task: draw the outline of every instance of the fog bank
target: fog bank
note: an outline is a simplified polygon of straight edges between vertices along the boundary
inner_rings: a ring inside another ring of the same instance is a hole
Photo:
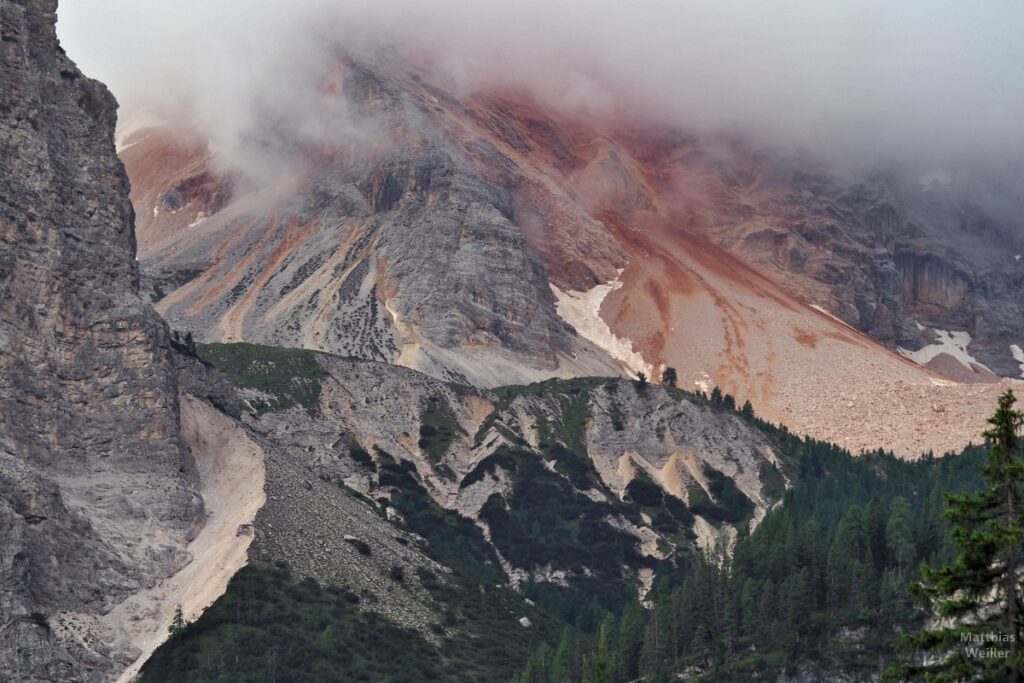
[[[240,144],[256,104],[298,113],[309,95],[308,80],[324,57],[322,36],[346,46],[391,45],[429,61],[464,91],[501,85],[524,86],[556,105],[586,112],[621,106],[690,130],[746,134],[777,144],[806,147],[834,157],[850,155],[933,164],[957,160],[1014,162],[1024,147],[1024,3],[1008,0],[973,3],[944,0],[854,0],[706,1],[638,0],[632,3],[590,1],[400,0],[165,0],[157,4],[131,0],[63,0],[58,27],[65,47],[86,73],[106,81],[125,106],[126,115],[144,108],[190,110],[227,147]]]

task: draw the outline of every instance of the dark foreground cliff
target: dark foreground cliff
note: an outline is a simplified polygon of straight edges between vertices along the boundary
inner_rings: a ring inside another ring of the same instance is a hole
[[[204,516],[195,463],[181,435],[178,394],[166,325],[139,296],[132,207],[128,199],[128,181],[112,143],[117,104],[103,85],[84,77],[62,51],[55,35],[57,0],[0,0],[0,199],[0,680],[35,681],[103,680],[135,656],[131,650],[109,642],[97,618],[130,595],[181,568],[190,559],[184,549]]]

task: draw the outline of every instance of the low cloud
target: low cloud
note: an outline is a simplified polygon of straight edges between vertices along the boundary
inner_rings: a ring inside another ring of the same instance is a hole
[[[818,0],[720,0],[713,2],[642,0],[631,3],[574,0],[498,2],[494,0],[261,0],[167,0],[156,4],[130,0],[65,0],[61,5],[59,29],[66,49],[88,74],[106,81],[125,106],[126,116],[146,108],[188,113],[202,123],[228,154],[241,153],[255,117],[269,111],[301,119],[332,41],[349,49],[389,44],[421,63],[430,63],[463,92],[498,86],[524,86],[555,105],[584,112],[620,108],[693,131],[748,135],[776,145],[801,147],[835,158],[939,164],[958,162],[1008,163],[1022,158],[1024,132],[1024,3],[1000,0],[977,3],[930,0],[822,2]]]

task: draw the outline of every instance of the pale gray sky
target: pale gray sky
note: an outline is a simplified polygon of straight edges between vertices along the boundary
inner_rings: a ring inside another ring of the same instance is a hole
[[[1019,0],[704,0],[515,0],[160,0],[62,0],[59,28],[66,49],[88,74],[106,81],[123,102],[194,102],[199,111],[225,129],[238,125],[253,99],[296,98],[289,86],[295,71],[316,62],[311,32],[318,30],[346,42],[381,41],[421,51],[467,88],[503,81],[523,84],[566,106],[596,106],[629,92],[629,104],[683,127],[735,130],[842,154],[847,150],[901,156],[966,156],[1014,161],[1024,149],[1024,3]]]

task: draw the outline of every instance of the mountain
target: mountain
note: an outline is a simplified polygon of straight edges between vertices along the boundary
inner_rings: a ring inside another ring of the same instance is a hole
[[[117,104],[104,86],[83,76],[56,42],[56,0],[0,0],[0,160],[7,172],[0,193],[0,679],[21,681],[196,680],[507,680],[548,664],[557,635],[576,640],[571,652],[601,658],[609,628],[633,637],[651,612],[660,674],[675,679],[682,670],[657,629],[665,603],[697,611],[728,656],[706,657],[685,639],[687,674],[801,670],[869,677],[892,652],[885,635],[925,619],[905,598],[909,567],[949,551],[940,494],[973,486],[977,451],[908,463],[928,451],[955,452],[981,431],[990,400],[1012,383],[1019,363],[1019,292],[1015,191],[980,172],[838,172],[808,158],[735,140],[687,135],[631,113],[583,117],[514,89],[468,92],[392,51],[336,55],[295,120],[261,108],[241,150],[217,148],[208,132],[184,120],[115,133]],[[738,661],[730,633],[756,652]],[[667,367],[677,369],[680,387],[658,382]],[[884,523],[901,511],[911,531]],[[638,660],[619,672],[634,681]],[[886,599],[899,609],[872,613]]]
[[[760,415],[860,451],[883,443],[907,457],[961,447],[983,428],[981,407],[994,401],[1000,376],[1017,377],[1021,265],[1005,248],[1020,242],[1010,190],[994,186],[964,194],[960,179],[919,185],[896,172],[842,173],[804,157],[736,140],[695,137],[633,115],[574,116],[520,91],[483,91],[457,97],[443,77],[384,53],[337,59],[313,100],[315,112],[341,110],[358,132],[308,138],[275,118],[250,134],[274,155],[255,176],[230,169],[198,130],[173,124],[127,132],[121,143],[139,217],[140,258],[161,314],[202,341],[243,341],[301,347],[404,365],[440,378],[488,387],[547,378],[678,370],[681,385],[708,391],[715,385],[755,405]]]
[[[649,558],[660,559],[680,540],[698,539],[708,548],[733,525],[759,520],[785,489],[783,467],[770,439],[735,416],[724,414],[705,399],[673,389],[615,379],[554,380],[537,385],[505,387],[490,391],[449,384],[407,369],[375,362],[347,360],[333,356],[242,344],[200,347],[200,358],[224,370],[241,388],[240,399],[252,415],[247,424],[269,444],[268,449],[295,463],[301,463],[322,480],[345,486],[379,503],[387,500],[396,475],[411,475],[437,505],[477,522],[502,556],[502,549],[491,536],[487,514],[499,500],[511,501],[528,493],[525,477],[535,486],[550,485],[571,505],[594,506],[599,524],[631,534]],[[639,521],[641,509],[622,505],[633,481],[642,481],[659,501],[664,494],[676,502],[680,518],[665,523],[669,533],[656,531],[651,520]],[[527,564],[514,554],[504,553],[503,567],[515,584],[543,567]],[[721,481],[736,499],[736,509],[725,513],[714,507]],[[700,499],[709,506],[707,516],[683,510]],[[525,516],[539,511],[522,509]]]
[[[255,520],[249,566],[236,576],[224,597],[156,653],[141,671],[141,681],[210,680],[275,676],[314,680],[518,681],[576,680],[599,649],[614,652],[615,680],[633,680],[643,671],[671,681],[681,669],[719,680],[872,680],[893,654],[889,633],[922,622],[905,589],[916,564],[947,556],[951,546],[942,516],[941,492],[977,486],[979,451],[910,463],[880,452],[855,458],[838,447],[802,438],[764,422],[726,396],[707,396],[627,380],[584,378],[486,390],[446,383],[405,368],[307,351],[241,344],[215,344],[196,348],[209,378],[219,370],[232,380],[212,402],[235,407],[267,454],[267,503]],[[560,665],[551,662],[561,634],[578,654]],[[892,540],[899,507],[904,507],[908,549]],[[750,645],[749,654],[737,658],[733,638]],[[701,651],[700,623],[712,648]],[[551,679],[559,665],[573,672]]]

